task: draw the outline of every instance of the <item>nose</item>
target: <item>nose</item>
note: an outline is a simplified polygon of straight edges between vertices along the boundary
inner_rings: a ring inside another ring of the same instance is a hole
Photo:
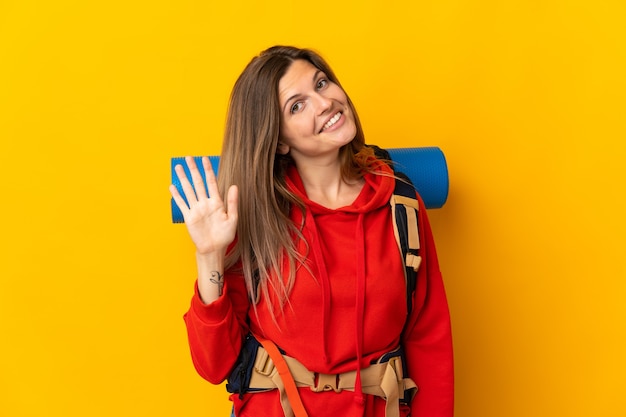
[[[315,97],[315,101],[317,113],[321,115],[329,111],[332,107],[332,99],[321,94],[317,93]]]

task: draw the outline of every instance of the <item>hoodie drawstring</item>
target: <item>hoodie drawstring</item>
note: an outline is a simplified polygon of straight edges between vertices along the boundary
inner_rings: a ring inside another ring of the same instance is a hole
[[[355,318],[356,352],[357,364],[355,386],[355,401],[362,406],[366,402],[362,391],[361,374],[361,363],[363,344],[364,313],[365,295],[365,279],[366,275],[365,266],[365,254],[364,217],[361,212],[357,219],[355,239],[356,245],[356,287]]]
[[[331,301],[329,279],[324,258],[321,252],[319,235],[314,218],[313,217],[310,210],[306,210],[306,220],[313,235],[310,244],[315,260],[315,264],[318,268],[318,278],[321,286],[322,294],[322,317],[323,329],[328,329],[329,325],[328,321],[330,318]],[[328,363],[328,356],[326,338],[326,332],[322,332],[322,343],[324,359],[324,362]]]

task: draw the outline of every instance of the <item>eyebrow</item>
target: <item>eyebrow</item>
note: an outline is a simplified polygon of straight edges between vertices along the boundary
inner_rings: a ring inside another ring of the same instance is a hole
[[[289,102],[301,95],[301,93],[298,93],[293,95],[286,100],[284,105],[283,108],[283,113],[289,103]],[[320,73],[322,73],[324,72],[320,69],[318,69],[314,74],[312,78],[312,80],[314,83]]]

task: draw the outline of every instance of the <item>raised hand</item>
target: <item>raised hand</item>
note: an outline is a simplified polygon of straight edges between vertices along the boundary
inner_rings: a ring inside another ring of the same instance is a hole
[[[238,214],[237,208],[238,200],[238,191],[236,186],[231,186],[227,193],[226,206],[219,192],[215,175],[208,157],[203,157],[202,162],[206,177],[206,188],[201,175],[192,156],[184,159],[189,167],[190,179],[186,175],[182,165],[175,166],[175,171],[180,181],[183,192],[187,201],[187,204],[174,185],[170,185],[169,190],[175,202],[181,211],[189,233],[199,255],[205,255],[213,253],[225,252],[229,244],[233,242],[236,233]]]

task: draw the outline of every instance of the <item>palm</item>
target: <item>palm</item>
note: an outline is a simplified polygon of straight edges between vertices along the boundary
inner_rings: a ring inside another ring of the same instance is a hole
[[[171,194],[182,213],[186,225],[191,238],[198,252],[203,254],[215,251],[225,250],[235,237],[237,225],[237,190],[234,185],[229,189],[227,197],[227,205],[221,198],[213,171],[208,158],[203,158],[203,164],[207,180],[207,188],[193,159],[188,157],[186,161],[191,175],[191,182],[186,176],[181,166],[176,166],[176,173],[180,181],[187,203],[183,199],[174,185],[170,187]]]

